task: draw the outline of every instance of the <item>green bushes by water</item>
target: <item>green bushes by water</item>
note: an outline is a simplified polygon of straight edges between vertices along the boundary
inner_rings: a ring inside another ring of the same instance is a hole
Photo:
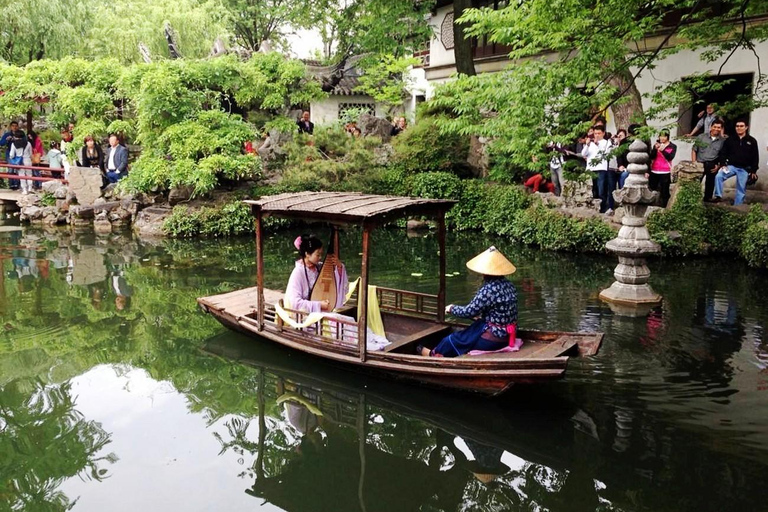
[[[253,232],[253,219],[250,212],[250,208],[244,203],[240,201],[235,201],[216,208],[205,207],[195,210],[182,206],[176,206],[171,214],[165,221],[163,227],[164,232],[174,238],[188,238],[197,236],[218,237],[247,234]]]
[[[668,210],[654,212],[648,219],[648,227],[652,238],[662,246],[664,256],[690,256],[720,253],[741,254],[751,266],[768,268],[768,216],[762,211],[761,204],[752,205],[749,215],[745,215],[722,208],[707,207],[702,203],[700,185],[696,182],[689,182],[681,185],[675,205]]]
[[[740,244],[740,252],[750,266],[764,268],[768,268],[768,216],[762,210],[759,205],[753,205],[747,218],[747,227]]]

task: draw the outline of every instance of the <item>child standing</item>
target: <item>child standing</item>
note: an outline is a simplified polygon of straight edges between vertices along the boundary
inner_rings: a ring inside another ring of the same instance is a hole
[[[52,173],[56,173],[56,177],[61,178],[62,168],[63,168],[62,161],[62,153],[59,148],[59,143],[53,140],[50,144],[50,148],[43,160],[48,162],[50,168]]]

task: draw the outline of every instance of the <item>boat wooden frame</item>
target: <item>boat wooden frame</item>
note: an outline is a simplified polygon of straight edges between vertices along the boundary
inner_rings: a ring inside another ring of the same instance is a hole
[[[603,338],[602,333],[578,333],[520,330],[518,335],[525,342],[521,351],[452,358],[426,357],[414,354],[413,348],[416,343],[433,346],[454,329],[462,326],[461,322],[450,322],[445,319],[446,234],[445,215],[455,201],[382,196],[350,193],[307,192],[264,197],[255,201],[247,201],[255,218],[257,282],[255,287],[198,299],[200,306],[226,326],[241,332],[277,343],[286,347],[342,364],[347,367],[440,387],[496,395],[505,391],[516,383],[528,383],[559,378],[565,374],[569,354],[585,356],[597,353]],[[382,351],[367,351],[367,310],[362,307],[356,320],[325,319],[303,329],[286,326],[273,308],[277,303],[301,323],[307,313],[284,308],[281,293],[264,287],[264,241],[263,219],[270,215],[326,222],[332,226],[334,239],[338,240],[338,228],[347,225],[362,226],[362,265],[359,286],[350,306],[339,312],[354,317],[357,303],[367,304],[371,233],[377,227],[402,216],[418,216],[430,218],[436,221],[439,247],[439,289],[436,295],[382,287],[376,288],[387,337],[393,342]]]

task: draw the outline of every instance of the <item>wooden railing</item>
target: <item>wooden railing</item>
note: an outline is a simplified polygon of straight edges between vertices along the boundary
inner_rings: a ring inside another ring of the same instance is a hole
[[[319,341],[348,345],[358,346],[358,326],[357,322],[340,318],[325,318],[303,329],[304,334]],[[281,318],[275,314],[274,310],[265,310],[265,321],[272,321],[280,332],[287,329],[293,329],[289,326],[286,326]],[[295,310],[282,306],[282,300],[281,305],[286,312],[296,321],[300,323],[304,322],[309,313]]]
[[[397,313],[403,313],[421,316],[433,319],[437,318],[438,312],[438,299],[437,295],[381,287],[377,287],[377,296],[381,310]]]
[[[36,166],[28,166],[12,164],[0,161],[0,171],[7,169],[11,169],[37,171],[41,172],[41,176],[22,176],[5,172],[0,172],[0,178],[3,179],[17,180],[38,181],[44,182],[49,181],[60,181],[66,184],[66,180],[63,178],[64,170],[63,168],[50,169],[50,167]],[[54,173],[59,174],[59,177],[55,177]],[[44,173],[49,176],[42,175]]]

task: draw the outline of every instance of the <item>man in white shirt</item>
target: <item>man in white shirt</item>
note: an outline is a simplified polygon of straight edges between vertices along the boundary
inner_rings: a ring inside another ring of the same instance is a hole
[[[609,171],[609,161],[612,147],[610,142],[604,138],[605,132],[605,126],[598,125],[593,128],[593,135],[588,140],[582,150],[581,155],[585,158],[586,162],[587,170],[593,172],[597,183],[599,196],[601,200],[600,213],[612,214],[614,205],[612,193],[615,187],[614,178],[614,173]]]

